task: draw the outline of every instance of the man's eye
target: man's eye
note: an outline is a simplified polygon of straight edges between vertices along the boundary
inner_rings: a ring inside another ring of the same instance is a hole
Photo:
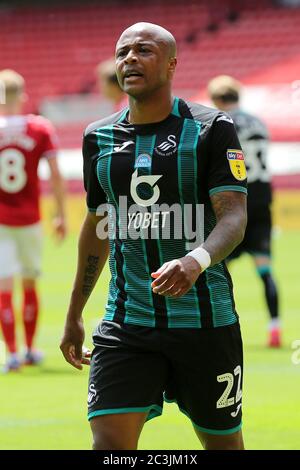
[[[142,47],[140,48],[140,52],[145,53],[151,52],[150,51],[148,48]]]
[[[117,57],[122,57],[127,53],[123,50],[118,52],[117,53]]]

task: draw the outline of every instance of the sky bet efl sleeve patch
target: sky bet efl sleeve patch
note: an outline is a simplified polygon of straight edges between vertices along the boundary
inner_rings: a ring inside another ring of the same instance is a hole
[[[231,172],[236,179],[240,181],[241,181],[245,180],[247,176],[246,169],[243,152],[241,150],[237,149],[228,149],[227,152],[227,158],[229,162]]]

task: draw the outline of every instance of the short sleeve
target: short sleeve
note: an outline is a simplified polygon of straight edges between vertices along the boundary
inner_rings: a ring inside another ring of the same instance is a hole
[[[58,138],[57,133],[55,128],[51,122],[43,118],[42,123],[42,127],[44,136],[43,137],[43,141],[41,153],[41,157],[46,158],[52,158],[57,156],[58,146]]]
[[[226,191],[238,191],[247,194],[247,178],[246,169],[243,152],[232,120],[230,117],[222,113],[217,116],[212,126],[211,131],[209,147],[208,179],[207,181],[209,194],[210,196],[219,192]]]
[[[83,171],[84,187],[87,193],[86,200],[88,209],[92,212],[96,212],[98,206],[106,202],[106,196],[99,182],[97,175],[97,157],[99,152],[99,148],[95,144],[93,136],[94,135],[88,134],[83,137],[82,153],[83,155]]]

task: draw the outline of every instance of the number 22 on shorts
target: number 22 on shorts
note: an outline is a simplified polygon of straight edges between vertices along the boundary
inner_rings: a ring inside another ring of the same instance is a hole
[[[242,397],[241,382],[242,374],[241,367],[239,364],[234,370],[234,375],[228,372],[217,376],[217,380],[219,383],[223,382],[227,382],[227,385],[224,391],[216,403],[216,408],[218,409],[228,407],[238,403]],[[235,397],[229,397],[233,387],[234,383],[234,377],[236,376],[238,380],[236,393]]]

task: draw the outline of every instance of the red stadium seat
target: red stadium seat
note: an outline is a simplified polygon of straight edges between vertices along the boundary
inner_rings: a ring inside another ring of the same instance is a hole
[[[28,93],[30,97],[26,111],[36,111],[42,98],[47,95],[79,92],[87,82],[93,81],[96,63],[113,55],[115,41],[123,29],[133,23],[141,20],[159,23],[174,32],[179,44],[179,60],[175,83],[175,88],[195,91],[205,84],[209,78],[218,73],[230,73],[241,79],[257,70],[269,67],[279,61],[300,53],[299,35],[300,23],[300,9],[271,8],[268,0],[260,1],[246,0],[240,8],[239,18],[234,22],[228,22],[224,17],[217,32],[207,31],[210,16],[205,4],[194,0],[187,2],[176,0],[163,2],[155,0],[149,2],[130,1],[130,8],[123,2],[103,2],[79,4],[75,3],[71,8],[64,6],[35,6],[0,10],[0,68],[12,68],[23,74],[28,85]],[[90,91],[97,91],[94,85]]]

